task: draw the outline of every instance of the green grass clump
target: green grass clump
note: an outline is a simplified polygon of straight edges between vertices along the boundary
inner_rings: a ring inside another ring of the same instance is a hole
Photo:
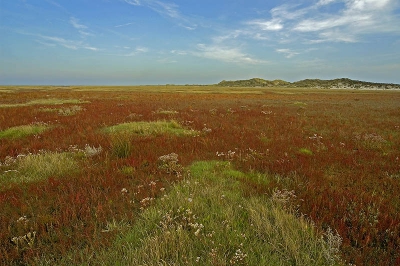
[[[133,175],[135,172],[135,168],[131,166],[124,166],[120,169],[119,170],[120,172],[126,176],[133,176]]]
[[[32,124],[30,125],[25,125],[13,127],[7,129],[2,131],[0,131],[0,139],[4,138],[9,139],[16,139],[25,137],[31,135],[36,135],[41,133],[49,129],[49,125],[39,124]]]
[[[63,153],[53,152],[45,152],[38,154],[30,154],[23,156],[19,156],[12,164],[5,166],[9,169],[0,174],[0,184],[5,185],[12,183],[21,183],[34,182],[49,178],[50,177],[60,177],[72,175],[78,172],[79,166],[73,157],[71,153],[61,152]]]
[[[56,105],[69,104],[73,104],[88,103],[88,101],[84,101],[76,99],[63,99],[51,98],[49,99],[38,99],[29,101],[25,103],[9,104],[0,104],[0,108],[19,107],[37,105]]]
[[[177,122],[173,120],[169,121],[161,120],[163,121],[149,121],[151,122],[144,121],[125,123],[112,126],[104,128],[103,132],[111,134],[123,133],[124,134],[149,135],[159,135],[168,134],[180,136],[196,136],[199,132],[193,130],[189,130],[184,128]]]
[[[300,148],[298,151],[299,153],[304,155],[311,156],[313,155],[313,153],[310,149],[304,148]]]
[[[132,136],[126,133],[127,132],[121,132],[123,133],[118,133],[113,135],[111,139],[111,149],[112,155],[113,155],[119,158],[126,158],[130,156],[133,150],[132,140]]]
[[[55,108],[49,108],[45,107],[47,108],[42,107],[38,110],[41,112],[50,112],[48,113],[53,112],[58,112],[59,109]]]
[[[340,265],[339,259],[337,255],[340,239],[329,231],[326,235],[328,242],[317,235],[313,226],[304,219],[298,218],[272,198],[268,198],[264,195],[244,198],[241,190],[242,185],[236,177],[243,178],[247,175],[233,170],[228,162],[205,161],[194,163],[190,168],[190,177],[175,185],[168,194],[158,200],[155,204],[144,211],[133,226],[125,228],[113,247],[99,253],[97,257],[90,262],[94,265],[254,265]]]
[[[297,101],[297,102],[292,103],[295,104],[293,105],[304,107],[308,105],[306,103]]]

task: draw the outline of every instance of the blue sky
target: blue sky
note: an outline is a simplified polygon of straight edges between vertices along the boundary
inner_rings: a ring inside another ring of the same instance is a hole
[[[0,0],[0,84],[105,85],[174,84],[212,84],[224,80],[246,79],[255,77],[293,81],[308,78],[328,79],[345,77],[376,82],[400,83],[400,4],[398,0],[302,0],[298,1],[258,0],[52,0]]]

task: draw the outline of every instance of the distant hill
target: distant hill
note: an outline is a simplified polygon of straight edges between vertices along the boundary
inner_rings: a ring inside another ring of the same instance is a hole
[[[218,82],[218,86],[231,87],[264,87],[281,86],[285,86],[290,85],[290,82],[285,81],[281,80],[273,80],[273,81],[261,79],[262,78],[252,78],[254,79],[244,80],[230,81],[226,81],[224,80],[219,83]]]
[[[330,80],[310,79],[306,79],[294,82],[289,82],[282,80],[266,80],[259,78],[253,78],[248,80],[244,80],[228,81],[224,80],[217,84],[218,86],[229,87],[297,87],[314,88],[337,89],[383,89],[387,90],[394,89],[400,89],[400,84],[381,83],[377,83],[354,80],[346,78],[334,79]]]

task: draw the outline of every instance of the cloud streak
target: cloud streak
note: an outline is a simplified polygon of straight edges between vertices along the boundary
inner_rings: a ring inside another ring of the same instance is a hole
[[[294,5],[284,4],[271,9],[268,17],[253,19],[242,22],[245,27],[233,30],[229,33],[215,38],[221,41],[243,37],[261,41],[274,39],[281,43],[295,41],[301,41],[305,43],[338,42],[357,42],[361,41],[364,35],[391,33],[400,34],[400,21],[399,17],[394,15],[395,0],[320,0],[312,5],[307,6],[296,4]]]
[[[139,0],[124,0],[125,2],[129,4],[138,6],[142,4],[141,3]]]
[[[213,45],[197,44],[197,51],[193,52],[193,55],[200,57],[231,63],[259,64],[267,62],[260,60],[256,59],[244,53],[238,48],[233,48],[225,46]]]
[[[47,46],[61,46],[72,50],[85,49],[93,51],[100,51],[100,49],[89,45],[81,41],[75,41],[53,36],[37,35],[36,36],[41,38],[41,40],[36,41]]]
[[[75,28],[79,30],[83,29],[87,29],[88,27],[82,24],[80,24],[78,19],[74,17],[71,17],[70,20],[70,24]]]
[[[292,32],[307,33],[314,37],[314,42],[357,42],[362,35],[369,34],[378,34],[388,32],[400,32],[397,25],[399,25],[399,19],[392,14],[394,0],[320,0],[314,5],[307,8],[297,9],[287,6],[282,6],[278,8],[279,12],[275,11],[275,15],[280,16],[287,19],[287,22],[292,22],[291,28]],[[324,13],[322,8],[328,8],[334,4],[341,4],[341,8],[334,12],[328,13]],[[397,21],[397,24],[392,22]]]
[[[143,6],[149,8],[162,16],[170,18],[175,20],[178,21],[178,25],[189,30],[193,30],[197,28],[197,24],[196,24],[192,22],[188,18],[181,14],[179,10],[179,6],[174,3],[169,3],[161,1],[155,0],[124,0],[125,3],[135,6]]]
[[[246,22],[246,24],[256,26],[262,30],[267,31],[277,31],[282,30],[284,26],[283,25],[280,19],[274,19],[270,20],[254,20]]]
[[[95,35],[89,32],[88,33],[88,28],[87,26],[80,23],[78,19],[74,17],[70,17],[69,23],[76,29],[77,29],[81,36],[82,37],[93,36]]]
[[[284,54],[286,58],[291,58],[295,56],[296,55],[301,54],[290,49],[276,49],[276,52]]]
[[[121,55],[125,57],[130,57],[135,56],[142,53],[146,53],[150,50],[148,48],[144,47],[136,47],[134,50],[128,53],[124,54]]]
[[[116,28],[128,26],[136,23],[132,22],[128,22],[130,23],[126,23],[114,26]]]

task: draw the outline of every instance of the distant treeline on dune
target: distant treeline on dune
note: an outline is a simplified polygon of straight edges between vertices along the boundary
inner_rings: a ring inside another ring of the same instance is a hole
[[[329,80],[311,79],[306,79],[294,82],[289,82],[282,80],[266,80],[259,78],[251,78],[253,79],[244,80],[228,81],[224,80],[217,84],[218,86],[229,87],[296,87],[315,88],[338,89],[400,89],[400,84],[381,83],[377,83],[354,80],[346,78],[342,78]]]

